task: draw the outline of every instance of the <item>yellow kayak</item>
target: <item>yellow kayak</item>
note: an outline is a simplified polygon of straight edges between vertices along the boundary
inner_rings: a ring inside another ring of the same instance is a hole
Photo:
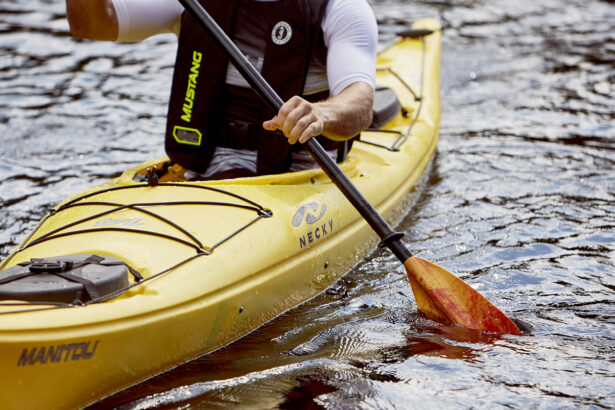
[[[320,169],[283,174],[215,181],[186,181],[178,166],[169,166],[165,157],[129,169],[119,177],[67,199],[43,218],[27,239],[0,264],[0,399],[3,409],[55,408],[66,409],[83,407],[145,379],[228,344],[328,288],[376,247],[379,238]],[[407,213],[435,153],[440,121],[440,24],[427,18],[416,23],[379,55],[373,127],[362,133],[340,168],[392,226]]]

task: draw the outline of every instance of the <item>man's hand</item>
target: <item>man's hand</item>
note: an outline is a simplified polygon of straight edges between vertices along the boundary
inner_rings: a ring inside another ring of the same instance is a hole
[[[372,111],[374,91],[368,83],[358,82],[350,85],[339,94],[322,102],[311,103],[296,95],[284,103],[276,116],[262,124],[264,128],[271,131],[278,130],[282,131],[292,145],[297,142],[305,143],[313,136],[323,135],[331,139],[341,141],[354,137],[361,131],[369,126],[372,120]]]
[[[270,131],[281,130],[288,139],[290,144],[294,144],[297,142],[304,143],[308,141],[311,137],[320,135],[323,131],[327,119],[325,113],[321,111],[316,103],[311,103],[298,96],[294,96],[283,105],[276,116],[272,119],[264,122],[263,127]]]

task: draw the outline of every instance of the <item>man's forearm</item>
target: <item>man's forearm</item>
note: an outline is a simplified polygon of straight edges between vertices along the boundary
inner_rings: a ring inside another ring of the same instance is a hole
[[[117,39],[118,29],[117,17],[111,0],[66,0],[67,10],[67,17],[69,22],[71,33],[74,37],[96,40],[104,40],[113,41]]]
[[[318,110],[322,111],[323,115],[327,118],[324,122],[322,134],[327,137],[334,140],[345,140],[354,137],[371,124],[372,116],[374,93],[373,89],[368,83],[358,82],[349,86],[336,96],[315,104]]]

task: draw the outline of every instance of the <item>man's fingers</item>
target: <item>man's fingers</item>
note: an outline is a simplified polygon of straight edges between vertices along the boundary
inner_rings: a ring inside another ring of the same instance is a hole
[[[322,130],[322,124],[318,122],[313,122],[302,132],[298,140],[298,142],[302,143],[302,144],[306,143],[309,139],[320,134]]]
[[[297,133],[296,127],[300,127],[302,131],[311,121],[311,106],[307,103],[303,104],[304,100],[294,104],[294,109],[280,114],[285,117],[282,128],[284,135],[290,138],[292,135],[296,136],[295,143],[301,132]]]
[[[322,132],[323,126],[322,122],[318,118],[317,116],[312,113],[302,117],[296,122],[294,126],[290,132],[287,136],[291,145],[297,142],[304,143],[308,141],[312,136],[318,135]]]
[[[278,124],[278,118],[279,117],[275,116],[271,119],[263,122],[263,128],[270,131],[274,131],[278,129],[279,129]]]
[[[322,122],[314,112],[312,104],[299,97],[295,96],[285,103],[280,109],[277,115],[273,118],[262,123],[264,128],[271,131],[276,130],[281,130],[288,139],[290,144],[294,144],[297,142],[306,143],[312,136],[319,135],[322,131],[324,126]]]

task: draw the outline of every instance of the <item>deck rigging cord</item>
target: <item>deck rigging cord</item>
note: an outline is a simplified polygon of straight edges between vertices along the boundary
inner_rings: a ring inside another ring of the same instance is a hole
[[[126,265],[135,278],[134,282],[114,292],[93,298],[85,302],[70,303],[54,302],[33,302],[29,301],[21,303],[9,302],[0,302],[0,306],[13,306],[30,307],[34,305],[43,305],[47,307],[36,309],[24,309],[12,311],[0,312],[0,315],[24,312],[35,310],[43,310],[59,308],[80,307],[109,300],[124,293],[134,287],[150,281],[174,270],[184,264],[199,257],[212,255],[214,250],[256,223],[260,219],[272,217],[272,212],[261,205],[240,195],[219,188],[189,183],[179,183],[161,182],[156,184],[155,188],[145,184],[109,188],[82,195],[50,211],[17,250],[4,260],[0,268],[0,272],[14,256],[27,249],[53,239],[69,236],[95,233],[118,232],[149,235],[176,242],[195,249],[195,254],[177,262],[172,266],[150,276],[142,277],[132,266]],[[256,213],[255,217],[215,243],[207,246],[187,230],[170,219],[145,208],[160,206],[179,206],[177,205],[216,206],[224,206],[237,208]],[[238,200],[243,203],[211,201],[171,201],[122,204],[118,203],[101,201],[83,201],[87,199],[112,191],[132,189],[157,189],[168,186],[197,189],[203,189],[226,195]],[[161,221],[171,227],[189,239],[157,232],[139,229],[111,227],[102,227],[62,232],[77,225],[121,211],[127,209],[131,209]],[[53,217],[68,209],[84,206],[102,206],[111,208],[63,225],[31,241],[30,239]]]

